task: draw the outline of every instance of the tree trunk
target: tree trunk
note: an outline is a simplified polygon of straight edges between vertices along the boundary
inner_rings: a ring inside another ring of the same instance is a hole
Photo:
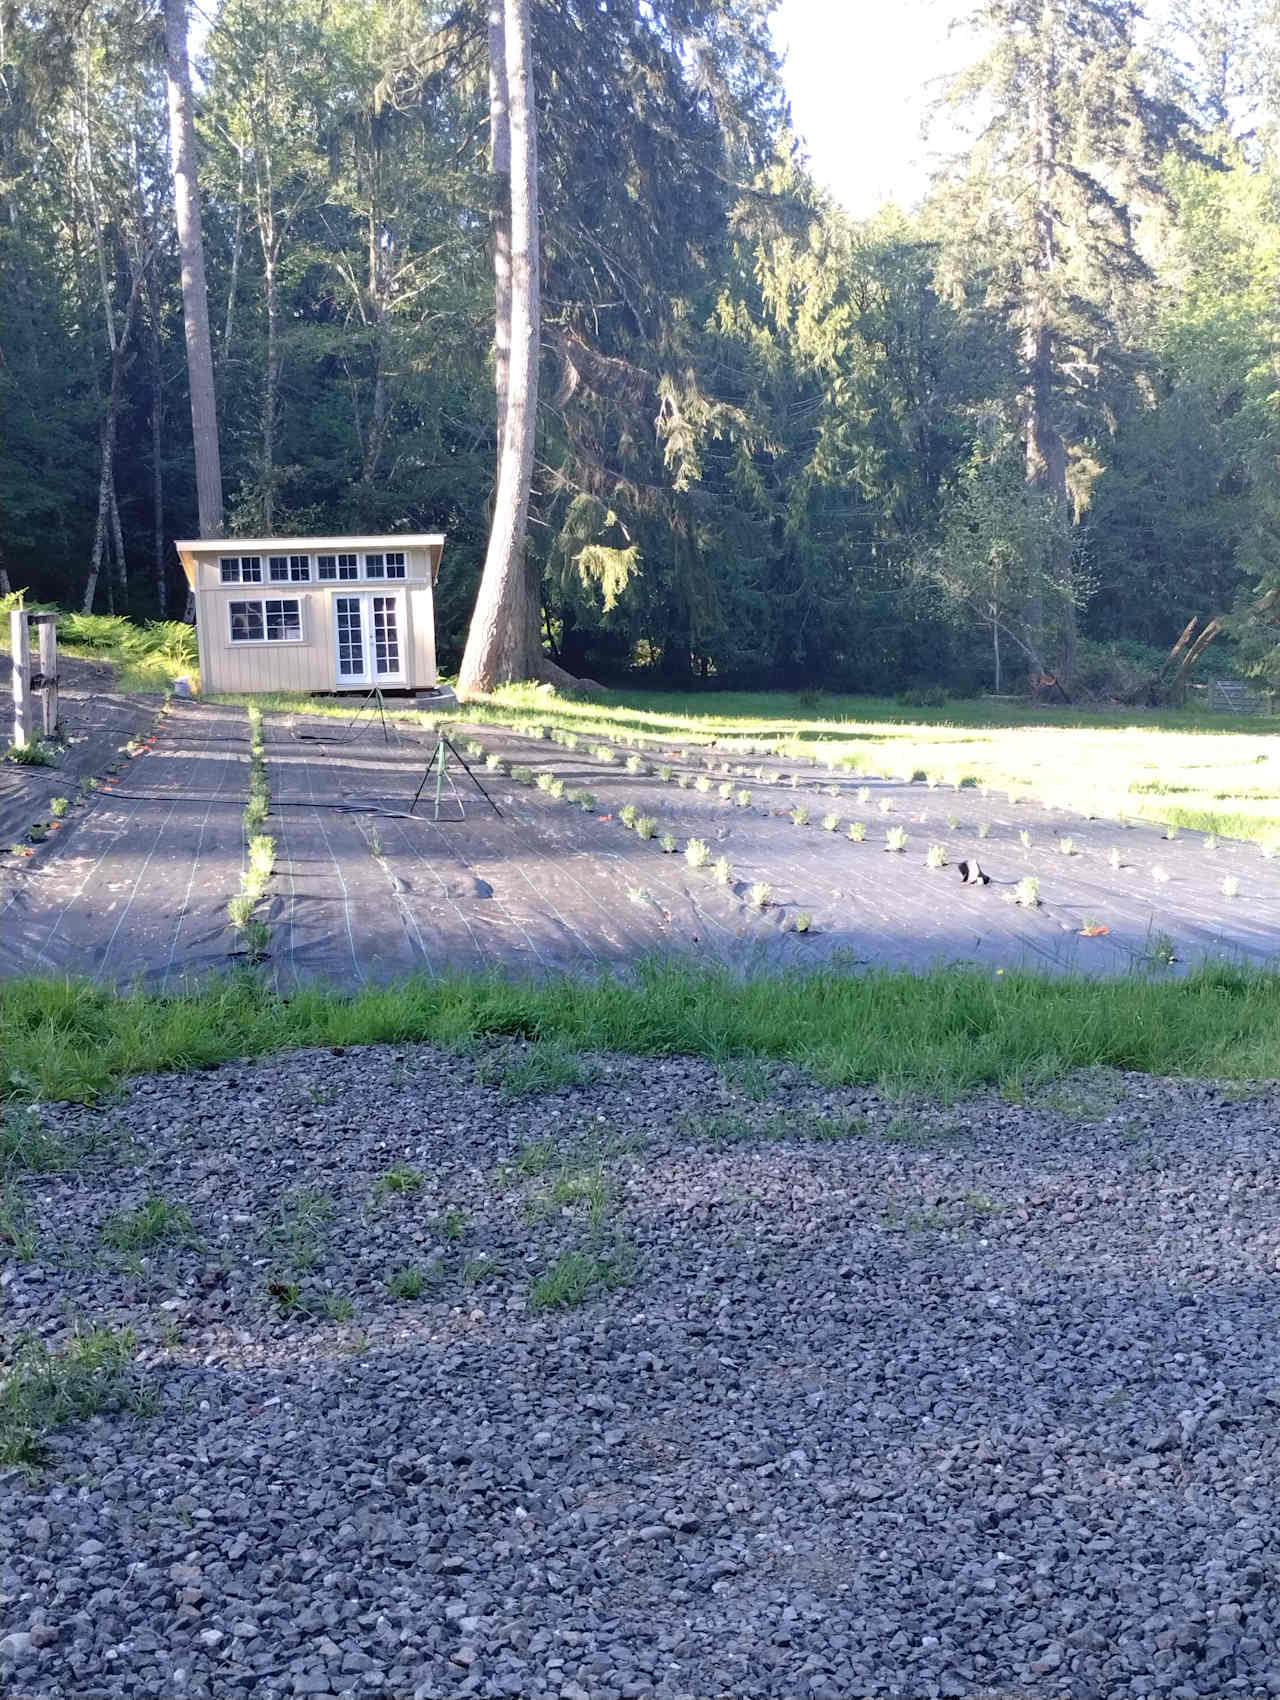
[[[505,45],[511,156],[511,341],[506,410],[488,551],[459,678],[459,694],[484,693],[501,683],[544,675],[537,604],[525,560],[527,518],[535,444],[540,317],[536,124],[533,96],[530,0],[505,0]]]
[[[265,533],[270,535],[274,522],[275,457],[274,452],[277,403],[280,368],[278,326],[278,302],[276,256],[273,243],[269,246],[264,242],[264,288],[267,319],[267,341],[262,423],[262,513]]]
[[[511,344],[511,147],[504,0],[490,0],[488,26],[489,56],[490,170],[497,183],[498,201],[490,219],[495,285],[495,376],[498,467],[500,471],[505,433]]]
[[[163,375],[160,340],[156,314],[155,292],[148,278],[148,330],[146,347],[150,384],[150,419],[152,474],[153,571],[156,592],[158,617],[162,620],[167,618],[168,602],[165,561],[163,449]]]
[[[219,538],[224,528],[220,458],[207,293],[204,264],[200,197],[196,167],[195,138],[188,54],[186,0],[165,0],[165,21],[170,141],[177,232],[180,254],[183,309],[196,471],[199,529],[202,538]]]
[[[120,332],[112,352],[110,383],[104,407],[99,436],[100,464],[99,490],[94,542],[82,605],[82,613],[92,613],[100,575],[103,555],[115,507],[113,466],[119,410],[128,350],[139,294],[150,259],[149,254],[143,262],[143,268],[135,273]],[[119,528],[118,512],[114,512],[114,531],[118,538]]]

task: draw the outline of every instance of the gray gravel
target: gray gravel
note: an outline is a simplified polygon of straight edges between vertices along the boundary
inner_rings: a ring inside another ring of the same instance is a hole
[[[0,1692],[10,1696],[559,1696],[1199,1696],[1280,1694],[1280,1620],[1277,1096],[1126,1076],[1093,1076],[1016,1105],[994,1097],[941,1108],[822,1088],[795,1071],[597,1057],[584,1085],[514,1098],[493,1081],[523,1057],[519,1045],[470,1058],[415,1046],[317,1053],[139,1082],[103,1110],[47,1109],[47,1125],[108,1140],[71,1173],[28,1181],[37,1256],[0,1263],[4,1350],[26,1329],[57,1343],[74,1319],[135,1326],[135,1383],[157,1403],[59,1430],[43,1477],[0,1476]],[[154,1191],[189,1207],[201,1244],[127,1256],[100,1245],[103,1218]],[[630,1282],[570,1309],[530,1309],[530,1283],[572,1248],[587,1248]],[[282,1317],[267,1289],[292,1280],[315,1314]],[[428,1279],[418,1299],[392,1298],[385,1277],[413,1265]],[[417,1190],[376,1189],[395,1163],[421,1171]]]

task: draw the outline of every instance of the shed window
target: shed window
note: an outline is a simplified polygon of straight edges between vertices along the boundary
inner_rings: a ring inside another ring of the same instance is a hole
[[[317,557],[318,575],[319,580],[353,580],[359,577],[358,556],[352,552],[341,554],[322,554]]]
[[[310,557],[305,555],[269,557],[269,577],[272,582],[309,582],[311,577]]]
[[[262,566],[260,557],[220,557],[220,579],[221,583],[262,582]]]
[[[303,637],[299,599],[292,598],[229,602],[230,639],[234,643],[261,642],[301,642]]]
[[[393,551],[389,552],[367,553],[364,557],[364,565],[365,577],[369,579],[403,579],[405,575],[405,557],[403,552]]]

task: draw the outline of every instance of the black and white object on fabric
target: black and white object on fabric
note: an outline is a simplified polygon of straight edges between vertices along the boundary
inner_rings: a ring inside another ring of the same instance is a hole
[[[957,870],[964,884],[985,885],[990,884],[990,876],[984,873],[977,861],[960,861],[957,865]]]

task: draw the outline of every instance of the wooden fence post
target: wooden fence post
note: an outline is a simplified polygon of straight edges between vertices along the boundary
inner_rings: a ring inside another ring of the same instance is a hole
[[[32,699],[29,687],[30,653],[28,618],[25,610],[18,608],[10,611],[10,647],[12,666],[12,685],[14,714],[12,743],[18,749],[24,749],[32,740],[34,720]]]
[[[38,614],[30,617],[38,629],[39,669],[41,680],[41,696],[43,733],[46,738],[51,738],[56,734],[58,722],[58,692],[56,614]]]

